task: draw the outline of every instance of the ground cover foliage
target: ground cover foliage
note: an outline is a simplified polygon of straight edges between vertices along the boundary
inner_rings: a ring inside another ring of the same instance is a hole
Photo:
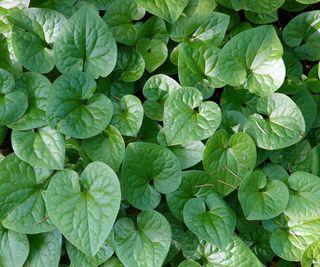
[[[320,7],[316,0],[47,0],[1,0],[0,5],[0,267],[77,267],[116,266],[139,267],[198,267],[320,266],[320,94],[319,65],[320,55]]]

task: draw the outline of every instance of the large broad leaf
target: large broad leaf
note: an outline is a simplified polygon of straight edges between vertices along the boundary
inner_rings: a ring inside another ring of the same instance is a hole
[[[203,239],[215,245],[220,249],[225,249],[228,244],[231,240],[235,229],[236,219],[235,213],[233,211],[224,201],[217,193],[210,193],[206,199],[199,198],[195,198],[188,200],[184,207],[183,211],[183,215],[184,221],[187,227],[193,232]]]
[[[0,267],[15,266],[22,266],[27,258],[29,251],[29,244],[27,236],[24,234],[19,233],[0,227]]]
[[[213,93],[215,87],[221,87],[225,84],[219,79],[219,75],[216,69],[216,65],[220,51],[220,49],[216,47],[210,42],[206,42],[196,41],[198,42],[187,43],[183,43],[179,45],[178,69],[179,79],[182,86],[191,86],[195,87],[200,90],[205,98],[210,97]]]
[[[154,120],[159,120],[159,121],[163,120],[164,105],[167,98],[168,98],[169,94],[181,87],[175,80],[163,74],[158,74],[149,78],[144,85],[143,90],[143,94],[146,100],[143,104],[143,106],[146,116]]]
[[[283,51],[282,46],[277,34],[272,26],[262,26],[241,32],[231,39],[221,50],[217,67],[221,78],[228,84],[232,86],[242,86],[252,92],[260,96],[266,96],[279,89],[283,82],[285,77],[285,66],[282,57]]]
[[[133,95],[126,95],[122,97],[119,103],[115,102],[113,103],[114,113],[111,123],[113,126],[117,128],[122,135],[136,137],[139,130],[141,126],[143,119],[143,113],[144,115],[143,107],[139,98]]]
[[[281,149],[292,145],[301,140],[305,132],[305,124],[303,116],[297,105],[287,96],[283,94],[275,93],[267,97],[260,98],[257,103],[257,110],[260,114],[254,114],[250,116],[245,126],[245,130],[255,141],[258,147],[269,150]]]
[[[22,91],[27,96],[29,105],[27,110],[21,118],[12,124],[10,124],[10,128],[18,130],[27,130],[44,126],[48,124],[46,116],[47,95],[51,85],[50,81],[46,77],[42,75],[37,73],[27,72],[17,79],[15,85],[16,90]]]
[[[320,217],[320,178],[316,176],[309,173],[303,172],[296,172],[291,174],[287,181],[288,188],[290,189],[290,196],[288,205],[284,213],[289,217],[296,220],[303,220]]]
[[[170,210],[175,217],[183,222],[183,211],[184,205],[189,201],[187,200],[191,199],[195,197],[198,198],[203,197],[201,198],[206,198],[208,194],[214,192],[215,186],[212,182],[211,177],[202,171],[194,170],[190,170],[192,171],[187,171],[183,172],[182,179],[181,183],[178,189],[173,192],[166,195],[167,202]]]
[[[182,251],[184,256],[189,259],[199,260],[203,260],[206,262],[205,266],[212,267],[246,267],[250,266],[261,267],[263,266],[254,253],[250,249],[237,235],[233,235],[231,240],[227,246],[224,250],[219,249],[218,247],[202,239],[201,239],[190,231],[187,231],[183,237],[182,242]]]
[[[320,238],[320,219],[318,218],[313,220],[299,221],[289,221],[280,229],[273,232],[270,241],[271,247],[276,254],[280,257],[286,260],[293,261],[300,261],[302,257],[303,253],[307,247]]]
[[[169,250],[171,239],[171,230],[170,225],[165,218],[159,213],[152,210],[148,210],[140,213],[137,217],[136,225],[130,218],[122,218],[117,221],[115,225],[115,250],[118,257],[125,266],[136,267],[161,267]]]
[[[170,37],[175,41],[180,42],[184,40],[188,37],[191,36],[194,31],[204,22],[211,17],[210,16],[217,5],[216,1],[206,0],[189,0],[188,6],[184,9],[183,14],[185,15],[180,16],[177,21],[173,25],[169,25],[170,33]]]
[[[49,185],[45,193],[44,193],[46,204],[50,218],[65,237],[74,245],[89,256],[95,256],[107,238],[112,228],[118,212],[121,198],[119,181],[112,169],[105,164],[100,162],[95,162],[90,164],[85,168],[80,177],[75,171],[69,170],[65,170],[57,173],[53,176]]]
[[[289,191],[287,187],[283,182],[275,180],[268,181],[265,175],[262,171],[254,171],[251,175],[241,182],[240,187],[238,192],[239,200],[245,215],[248,220],[265,220],[273,218],[279,215],[284,211],[288,203],[289,199]]]
[[[320,18],[320,11],[308,11],[310,12],[305,12],[294,17],[286,26],[283,31],[283,38],[285,42],[288,46],[293,47],[298,56],[302,59],[313,60],[319,60],[320,58],[319,46],[320,36],[320,25],[317,23]]]
[[[253,0],[231,0],[232,5],[234,9],[238,10],[243,9],[259,13],[270,13],[273,11],[277,10],[284,2],[284,0],[261,0],[257,1]]]
[[[145,62],[145,67],[148,72],[152,72],[162,65],[165,61],[168,55],[168,50],[166,44],[162,41],[157,39],[141,38],[138,42],[136,47],[137,51],[141,54]]]
[[[106,11],[106,12],[103,18],[110,28],[111,32],[112,32],[114,37],[117,42],[130,46],[134,45],[137,40],[139,32],[139,27],[133,24],[133,20],[139,20],[144,17],[145,11],[142,7],[138,6],[134,0],[116,0],[118,1],[113,1]]]
[[[115,69],[115,73],[120,73],[121,75],[121,79],[125,82],[132,82],[136,81],[141,78],[144,72],[145,68],[145,64],[144,60],[142,56],[139,52],[135,50],[130,47],[120,47],[118,51],[117,62]]]
[[[85,254],[78,249],[69,242],[66,243],[66,247],[72,266],[78,267],[76,266],[95,267],[99,265],[100,265],[110,258],[114,252],[114,247],[113,249],[114,243],[113,238],[109,238],[114,235],[112,233],[108,238],[106,242],[100,249],[97,254],[93,257],[90,257]]]
[[[124,157],[125,153],[125,144],[123,138],[118,130],[114,127],[110,125],[100,134],[94,137],[82,140],[82,145],[81,147],[89,158],[93,161],[100,161],[105,163],[111,167],[115,172],[118,172],[121,163]]]
[[[309,267],[313,266],[317,267],[319,266],[320,258],[320,240],[316,241],[307,247],[303,254],[301,262],[302,267]]]
[[[14,122],[20,118],[24,114],[27,109],[28,105],[28,100],[23,92],[15,89],[15,83],[14,79],[10,73],[3,69],[0,69],[0,112],[1,116],[0,117],[0,125],[6,125]]]
[[[13,24],[12,35],[12,45],[16,56],[20,63],[29,70],[42,73],[46,73],[52,70],[54,63],[52,45],[56,40],[60,33],[60,29],[63,28],[66,21],[65,17],[60,13],[54,10],[49,9],[31,8],[21,10],[16,9],[9,12],[8,20]]]
[[[214,133],[220,124],[221,120],[221,112],[219,107],[216,103],[209,101],[203,101],[203,97],[200,91],[191,87],[185,87],[171,93],[165,103],[164,110],[164,129],[168,145],[186,144],[191,141],[196,141],[206,139]]]
[[[55,228],[48,218],[44,202],[41,194],[42,190],[37,181],[35,172],[33,168],[19,159],[14,154],[10,154],[3,159],[0,163],[0,219],[3,226],[9,229],[22,233],[33,234],[51,231]]]
[[[181,180],[181,169],[179,161],[173,153],[169,150],[156,144],[144,143],[130,143],[127,147],[124,161],[122,165],[121,180],[121,185],[123,190],[124,196],[129,202],[133,206],[142,210],[149,209],[154,209],[160,203],[161,197],[161,193],[165,194],[173,192],[179,187]]]
[[[29,6],[30,0],[2,0],[0,3],[0,7],[2,7],[8,9],[14,8],[16,7],[21,8],[25,8]]]
[[[24,131],[13,131],[11,136],[12,146],[14,151],[18,157],[30,164],[37,167],[58,170],[62,170],[64,166],[65,154],[65,137],[55,130],[49,127],[39,128],[37,131],[32,130]]]
[[[136,3],[140,5],[144,8],[149,12],[164,19],[165,20],[170,23],[174,23],[179,17],[188,3],[188,0],[181,0],[177,1],[167,0],[135,0]]]
[[[212,12],[208,19],[204,21],[205,22],[201,24],[201,26],[197,28],[195,32],[192,34],[191,39],[192,41],[196,40],[205,41],[209,41],[213,45],[217,45],[217,46],[222,42],[228,27],[229,21],[229,16],[225,14],[217,12]]]
[[[255,145],[252,139],[246,133],[236,133],[230,137],[226,131],[220,130],[213,135],[207,142],[205,148],[203,158],[203,163],[205,171],[212,177],[212,181],[215,185],[215,190],[223,196],[227,195],[233,191],[239,186],[242,179],[250,175],[256,164],[257,153]]]
[[[117,52],[116,43],[111,32],[105,22],[98,16],[97,11],[90,7],[84,6],[77,11],[68,21],[64,26],[54,45],[54,56],[57,68],[63,73],[70,71],[84,71],[92,75],[96,78],[101,76],[104,77],[111,73],[116,64]]]
[[[139,38],[143,38],[143,37],[151,39],[157,39],[163,41],[166,45],[168,42],[169,38],[168,33],[165,22],[159,17],[153,16],[145,22],[142,26],[139,33]]]
[[[27,260],[24,265],[24,267],[35,266],[58,266],[60,260],[61,254],[62,238],[61,234],[58,230],[54,230],[56,231],[51,232],[34,235],[29,235],[30,251]]]
[[[92,77],[86,73],[76,72],[71,72],[58,77],[53,84],[48,94],[47,111],[47,116],[49,123],[52,128],[58,128],[60,132],[68,136],[79,138],[88,138],[96,135],[103,131],[108,125],[112,116],[113,109],[111,101],[104,95],[98,93],[94,94],[96,87],[96,83]]]

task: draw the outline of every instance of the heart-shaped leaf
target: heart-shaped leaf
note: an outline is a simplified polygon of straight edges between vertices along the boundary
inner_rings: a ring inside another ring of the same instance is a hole
[[[284,2],[284,0],[259,0],[259,3],[254,0],[239,0],[241,1],[235,0],[231,0],[232,5],[234,9],[238,10],[243,9],[259,13],[269,13],[278,9]]]
[[[113,104],[114,114],[111,123],[113,126],[117,128],[122,135],[136,137],[142,123],[144,111],[140,99],[133,95],[126,95],[122,97],[119,103],[115,102]]]
[[[154,209],[160,203],[161,197],[161,193],[165,194],[173,192],[179,187],[181,180],[181,169],[179,161],[171,151],[158,145],[149,143],[136,142],[128,145],[126,151],[124,160],[122,166],[121,178],[122,184],[121,184],[125,198],[135,207],[142,210],[149,209]]]
[[[46,73],[52,70],[54,63],[52,45],[56,40],[60,32],[60,30],[66,22],[65,17],[60,13],[52,9],[30,8],[24,9],[15,9],[10,11],[8,18],[10,22],[14,25],[12,31],[12,45],[16,56],[21,64],[29,70],[41,73]]]
[[[179,17],[188,3],[188,0],[171,1],[171,0],[135,0],[136,3],[144,8],[149,12],[164,19],[165,20],[170,23],[174,23]]]
[[[264,25],[239,33],[234,37],[222,48],[217,65],[218,72],[223,80],[228,84],[232,86],[242,86],[251,92],[261,96],[267,96],[279,89],[283,82],[285,77],[285,66],[282,57],[283,51],[281,43],[273,27]]]
[[[23,160],[32,165],[37,167],[58,170],[62,170],[64,166],[65,154],[65,138],[60,133],[53,129],[49,127],[40,128],[36,133],[34,130],[22,131],[13,131],[11,136],[12,144],[13,149],[18,157]]]
[[[139,32],[139,27],[132,22],[135,20],[139,20],[145,16],[145,10],[141,6],[137,5],[134,0],[118,0],[112,2],[107,9],[105,14],[103,18],[108,25],[116,41],[123,44],[130,46],[134,45],[137,40]]]
[[[200,91],[191,87],[185,87],[171,93],[165,103],[164,110],[164,129],[168,145],[186,144],[191,141],[196,141],[205,139],[211,136],[216,130],[220,124],[221,120],[221,112],[219,107],[216,103],[209,101],[202,102],[203,97]]]
[[[195,197],[199,198],[201,197],[205,199],[210,193],[214,192],[215,188],[215,184],[212,184],[212,180],[210,176],[206,173],[202,171],[196,170],[189,171],[184,171],[182,174],[182,180],[180,185],[178,189],[173,192],[166,195],[167,202],[170,210],[175,217],[183,222],[183,209],[188,200]]]
[[[111,101],[104,95],[98,93],[94,94],[96,87],[96,83],[90,75],[80,72],[71,72],[62,75],[54,81],[48,95],[47,117],[50,125],[53,128],[57,127],[62,134],[77,138],[88,138],[96,135],[103,131],[108,125],[111,120],[113,109]]]
[[[19,233],[0,227],[0,242],[1,246],[0,255],[0,266],[22,266],[27,258],[29,251],[29,244],[27,236],[24,234]]]
[[[50,81],[46,77],[42,75],[37,73],[27,72],[17,79],[15,85],[16,90],[22,91],[27,96],[29,104],[28,108],[22,117],[14,123],[10,124],[10,128],[18,130],[28,130],[48,125],[46,115],[47,95],[51,85]]]
[[[28,102],[27,98],[23,92],[15,89],[15,83],[14,79],[10,73],[4,69],[0,69],[0,112],[1,116],[0,117],[0,125],[6,125],[14,122],[20,118],[26,111],[28,106]]]
[[[157,212],[152,210],[148,210],[140,213],[137,217],[136,226],[131,218],[122,218],[117,221],[115,225],[115,250],[118,257],[125,266],[136,267],[161,267],[169,250],[171,239],[171,230],[170,225],[167,221],[164,216]]]
[[[319,34],[320,27],[317,23],[320,17],[320,11],[316,10],[302,13],[296,16],[291,20],[289,22],[283,30],[283,38],[285,42],[288,46],[293,47],[295,51],[300,59],[306,59],[311,61],[320,59],[320,54],[318,50],[318,43],[320,39],[320,32]]]
[[[303,254],[301,262],[302,267],[306,267],[317,266],[320,260],[320,240],[316,241],[307,247]]]
[[[61,234],[58,230],[54,230],[56,231],[51,232],[34,235],[30,235],[29,237],[30,251],[26,262],[24,267],[33,266],[58,266],[60,260],[61,254],[62,238]]]
[[[121,163],[124,157],[125,153],[125,144],[123,139],[119,131],[113,126],[109,125],[102,133],[98,135],[91,138],[83,139],[81,147],[88,157],[93,161],[100,161],[105,163],[111,167],[115,172],[118,172]]]
[[[281,149],[292,145],[301,140],[305,132],[305,122],[302,113],[296,104],[287,96],[283,94],[275,93],[267,97],[263,97],[258,100],[257,107],[258,115],[257,113],[250,116],[245,126],[245,132],[249,134],[255,141],[258,147],[269,150]]]
[[[53,176],[49,185],[44,195],[50,219],[51,219],[63,235],[74,245],[89,256],[95,256],[107,238],[112,228],[118,212],[121,198],[119,181],[112,169],[105,164],[100,162],[93,162],[88,165],[82,173],[80,179],[76,172],[71,170],[66,170],[58,172]]]
[[[184,207],[183,211],[183,215],[184,221],[186,225],[189,229],[200,237],[209,242],[215,245],[221,249],[225,249],[228,244],[232,239],[233,233],[235,229],[236,219],[235,213],[233,211],[224,201],[217,193],[210,193],[205,200],[201,198],[195,198],[188,200]]]
[[[149,78],[144,85],[143,90],[143,94],[147,100],[143,103],[143,107],[146,115],[147,116],[152,119],[161,121],[163,120],[164,104],[170,93],[182,87],[173,79],[166,75],[161,74],[157,74]]]
[[[284,213],[289,217],[296,220],[304,220],[314,218],[318,218],[320,215],[320,179],[316,176],[309,173],[303,172],[294,172],[287,180],[287,184],[290,191],[290,196],[288,205]]]
[[[115,66],[117,57],[117,50],[116,43],[106,23],[99,16],[94,8],[85,6],[76,11],[73,15],[62,28],[62,30],[54,45],[54,57],[57,68],[63,73],[71,71],[84,71],[97,78],[101,76],[106,77],[112,71]],[[93,30],[88,31],[88,27]]]
[[[254,171],[251,175],[242,181],[238,193],[238,197],[245,215],[248,220],[265,220],[273,218],[279,215],[284,211],[288,203],[289,199],[289,191],[287,187],[283,182],[275,180],[268,181],[266,177],[262,171]]]
[[[37,182],[35,171],[31,166],[22,161],[16,156],[14,154],[10,154],[0,161],[0,219],[3,226],[7,228],[21,233],[34,234],[51,231],[55,229],[54,226],[48,218],[44,201],[41,194],[42,190],[41,186]]]
[[[247,134],[240,132],[235,134],[230,137],[227,132],[223,130],[219,130],[211,137],[209,139],[206,144],[203,157],[203,163],[205,171],[212,177],[212,183],[215,184],[215,190],[223,196],[227,195],[233,191],[239,186],[242,179],[248,177],[255,167],[257,155],[255,145],[252,139]]]

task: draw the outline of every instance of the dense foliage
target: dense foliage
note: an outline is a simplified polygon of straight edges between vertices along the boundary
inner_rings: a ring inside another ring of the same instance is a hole
[[[0,0],[0,267],[113,267],[117,266],[136,267],[198,267],[320,266],[320,73],[318,69],[320,57],[320,6],[317,0]]]

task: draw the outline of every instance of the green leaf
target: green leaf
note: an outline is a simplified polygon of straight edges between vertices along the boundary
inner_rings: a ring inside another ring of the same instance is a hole
[[[173,192],[179,187],[181,180],[181,169],[179,161],[171,151],[158,145],[149,143],[136,142],[134,143],[130,143],[127,147],[124,160],[122,166],[121,179],[122,183],[121,184],[124,196],[130,204],[137,208],[142,210],[153,209],[160,203],[161,195],[160,193],[167,194]]]
[[[93,161],[100,161],[105,163],[111,167],[115,172],[118,172],[121,163],[124,157],[125,153],[125,144],[123,139],[119,131],[113,126],[109,125],[102,133],[94,137],[86,139],[83,139],[81,147],[89,158]]]
[[[256,148],[252,139],[246,133],[236,133],[230,137],[226,131],[220,130],[210,137],[206,144],[203,156],[203,162],[204,170],[212,177],[212,181],[215,185],[215,190],[223,196],[225,196],[235,190],[240,183],[242,179],[248,177],[253,170],[256,164],[257,155]]]
[[[248,20],[256,24],[268,24],[274,22],[276,22],[278,19],[278,13],[279,12],[275,11],[268,13],[257,13],[249,11],[245,11],[245,15]]]
[[[118,257],[125,266],[136,267],[161,267],[169,250],[171,239],[171,230],[170,225],[165,218],[158,212],[151,210],[146,211],[142,211],[137,217],[136,225],[130,218],[122,218],[117,221],[115,225],[115,250]]]
[[[262,171],[256,170],[248,177],[241,182],[240,187],[238,192],[239,200],[245,215],[248,220],[265,220],[273,218],[281,214],[285,210],[289,200],[289,191],[286,185],[282,182],[278,180],[274,180],[268,181],[265,175]]]
[[[160,40],[166,44],[168,43],[169,38],[165,22],[160,18],[155,16],[153,16],[145,22],[141,28],[140,32],[139,33],[139,39],[143,38],[156,39]]]
[[[115,70],[121,72],[121,77],[124,82],[133,82],[139,79],[140,79],[144,72],[145,68],[145,64],[144,60],[142,56],[139,52],[132,49],[128,47],[120,47],[118,52],[118,56],[117,63]]]
[[[139,20],[143,18],[145,14],[145,10],[141,7],[136,4],[134,0],[120,0],[116,1],[113,1],[107,9],[105,14],[103,18],[108,25],[116,41],[120,43],[124,44],[128,46],[133,45],[136,43],[139,33],[139,28],[135,25],[133,23],[134,20]]]
[[[286,225],[282,228],[273,232],[270,241],[271,247],[276,254],[280,257],[286,260],[291,261],[299,261],[302,259],[303,253],[307,247],[320,238],[319,228],[320,226],[320,222],[319,218],[313,220],[295,221],[288,221]]]
[[[287,185],[290,191],[290,196],[288,205],[284,213],[290,218],[297,220],[307,220],[312,218],[316,218],[320,217],[320,178],[309,173],[303,172],[294,172],[287,180]]]
[[[145,67],[148,72],[152,72],[162,65],[165,61],[168,55],[168,51],[167,47],[163,41],[156,39],[141,38],[138,42],[136,47],[137,51],[141,54],[145,62]]]
[[[211,177],[206,173],[202,171],[196,170],[192,170],[188,171],[184,171],[182,174],[182,180],[180,185],[178,189],[173,192],[166,195],[166,199],[170,210],[175,217],[181,221],[183,221],[183,209],[185,205],[190,199],[195,198],[206,198],[210,193],[215,192],[215,185],[211,183]]]
[[[259,0],[258,2],[254,0],[231,0],[233,8],[237,10],[243,9],[259,13],[269,13],[278,9],[283,4],[285,0]]]
[[[175,41],[180,42],[184,40],[188,37],[207,19],[208,19],[217,5],[216,1],[206,0],[189,0],[188,4],[182,13],[185,15],[180,16],[177,21],[173,25],[169,25],[170,33],[170,37]]]
[[[25,262],[24,267],[35,266],[58,266],[60,259],[61,253],[62,237],[59,231],[56,231],[34,235],[29,235],[30,251],[27,261]]]
[[[320,54],[318,50],[318,43],[320,39],[320,32],[319,34],[320,27],[317,22],[320,17],[320,11],[309,11],[300,14],[294,17],[286,26],[283,30],[283,37],[284,41],[288,46],[293,47],[295,51],[300,59],[305,59],[313,61],[316,61],[320,59]]]
[[[24,131],[17,131],[13,130],[11,138],[12,142],[12,146],[14,151],[19,158],[34,166],[51,169],[58,170],[62,170],[64,166],[65,154],[65,141],[64,137],[60,133],[53,129],[49,127],[44,127],[46,128],[41,128],[36,131],[32,130]]]
[[[9,266],[22,266],[28,256],[29,250],[29,244],[27,236],[24,234],[19,233],[0,227],[0,242],[1,246],[0,255],[0,266],[4,267]]]
[[[320,258],[320,240],[316,241],[307,247],[303,254],[301,262],[302,267],[304,267],[319,266]]]
[[[183,212],[183,218],[186,225],[191,231],[203,239],[213,244],[221,249],[225,249],[229,242],[231,241],[233,233],[235,229],[236,221],[236,217],[233,211],[224,201],[217,193],[211,193],[205,199],[201,198],[195,198],[188,200],[184,207]]]
[[[194,88],[190,87],[185,87],[171,93],[165,103],[164,110],[164,119],[163,117],[164,129],[168,145],[186,144],[192,141],[197,141],[205,139],[212,135],[218,127],[221,121],[221,112],[219,107],[216,103],[209,101],[204,101],[201,92]]]
[[[8,20],[13,24],[12,33],[12,44],[15,55],[21,64],[28,69],[35,72],[44,73],[50,72],[54,66],[54,60],[53,56],[52,45],[57,39],[60,33],[60,30],[66,22],[65,17],[60,13],[54,10],[37,8],[28,8],[23,10],[15,9],[9,12]]]
[[[3,226],[7,228],[21,233],[34,234],[51,231],[55,229],[54,226],[48,218],[44,201],[41,194],[42,190],[41,186],[37,182],[36,175],[32,167],[21,160],[13,154],[10,154],[0,161],[0,219]]]
[[[28,102],[27,98],[24,93],[20,91],[15,89],[15,83],[14,79],[10,73],[4,69],[0,69],[0,115],[1,113],[0,121],[0,125],[6,125],[14,122],[20,118],[26,111],[28,106]]]
[[[305,132],[305,124],[303,116],[297,105],[287,96],[283,94],[275,93],[267,97],[260,98],[257,103],[257,111],[260,113],[256,113],[250,116],[245,126],[245,130],[255,141],[258,147],[269,150],[281,149],[292,145],[301,140]]]
[[[111,257],[110,259],[101,265],[101,267],[124,267],[124,266],[120,261],[119,259],[115,257]]]
[[[185,260],[181,262],[178,266],[179,267],[201,267],[201,266],[198,262],[191,260]]]
[[[56,173],[51,179],[51,181],[44,195],[46,204],[50,218],[65,237],[69,241],[88,256],[95,256],[107,238],[111,230],[119,209],[121,197],[119,181],[112,169],[102,162],[93,162],[88,165],[81,174],[81,178],[74,170],[66,170]]]
[[[283,51],[281,43],[273,27],[265,25],[244,31],[238,34],[234,37],[222,48],[217,65],[217,68],[221,78],[228,84],[232,86],[242,86],[251,92],[261,96],[267,96],[279,89],[283,82],[285,77],[285,66],[282,57]]]
[[[216,65],[220,51],[220,49],[216,47],[212,44],[210,42],[206,43],[199,41],[195,41],[189,44],[187,43],[183,43],[179,45],[178,70],[179,79],[182,86],[191,86],[195,87],[200,90],[203,94],[204,98],[208,98],[212,95],[214,91],[214,87],[221,87],[225,84],[221,80],[218,71],[217,73]]]
[[[135,0],[135,2],[139,5],[140,5],[149,12],[164,19],[165,20],[170,23],[174,23],[179,17],[182,13],[184,9],[187,5],[188,4],[188,0],[181,0],[176,2],[168,0]]]
[[[104,95],[98,93],[94,94],[96,87],[96,83],[92,77],[85,73],[77,72],[69,72],[58,77],[54,82],[48,93],[47,112],[47,116],[49,123],[52,128],[58,128],[59,131],[64,134],[76,138],[88,138],[96,135],[103,131],[108,125],[111,120],[113,110],[111,101]]]
[[[263,266],[256,256],[250,249],[237,235],[233,235],[231,240],[225,249],[223,251],[216,246],[201,239],[190,231],[187,231],[184,236],[182,242],[182,248],[183,254],[186,258],[190,259],[199,260],[204,260],[206,262],[206,266],[225,267],[243,267],[254,266],[261,267]]]
[[[93,257],[89,257],[82,252],[74,246],[69,242],[66,242],[66,248],[72,265],[75,266],[95,267],[102,264],[110,258],[114,252],[114,247],[113,249],[114,244],[110,244],[114,242],[109,236],[106,243],[101,247],[97,254]]]
[[[84,6],[77,11],[67,22],[62,29],[61,33],[54,44],[54,56],[57,68],[63,73],[70,71],[83,71],[92,75],[96,78],[101,77],[99,76],[105,77],[111,73],[116,64],[117,52],[116,43],[108,27],[93,8],[86,6]],[[93,30],[88,32],[87,28],[89,28]]]
[[[117,128],[122,135],[136,137],[139,130],[141,126],[143,119],[144,110],[140,100],[136,96],[132,95],[126,95],[122,97],[119,103],[115,102],[113,103],[114,113],[111,123],[113,126]]]
[[[42,75],[37,73],[27,72],[17,79],[15,85],[16,90],[23,92],[27,96],[29,104],[28,108],[22,117],[18,120],[11,124],[10,123],[10,128],[17,130],[28,130],[44,126],[48,124],[46,116],[47,95],[51,85],[50,81],[46,77]]]
[[[214,45],[218,46],[223,40],[228,27],[229,21],[229,16],[225,14],[217,12],[212,12],[208,19],[202,23],[200,27],[198,27],[191,37],[191,40],[210,41],[211,44]]]
[[[154,120],[163,121],[164,104],[170,93],[182,87],[176,81],[169,76],[162,74],[156,74],[158,75],[151,76],[146,82],[143,87],[143,94],[146,100],[143,104],[143,106],[146,116]]]

